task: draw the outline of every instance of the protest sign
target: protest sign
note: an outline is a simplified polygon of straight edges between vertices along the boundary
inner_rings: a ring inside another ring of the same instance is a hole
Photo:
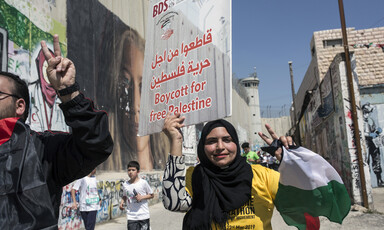
[[[139,132],[140,136],[162,131],[164,120],[167,113],[180,113],[187,118],[185,124],[189,125],[225,117],[231,115],[231,0],[152,0],[149,7],[146,37],[146,42],[140,111]]]

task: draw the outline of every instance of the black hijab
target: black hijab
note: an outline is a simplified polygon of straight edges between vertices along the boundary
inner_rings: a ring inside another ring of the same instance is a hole
[[[240,156],[240,147],[237,134],[235,128],[228,122],[222,119],[209,122],[203,128],[197,151],[200,163],[194,170],[192,177],[192,186],[193,194],[192,207],[184,217],[183,225],[183,229],[188,230],[207,229],[211,229],[211,224],[214,223],[219,227],[224,229],[225,225],[229,218],[229,212],[239,208],[245,204],[251,197],[252,177],[252,170],[250,165],[246,163],[245,158]],[[230,135],[237,148],[236,156],[233,162],[226,168],[221,168],[214,165],[207,157],[204,151],[205,140],[207,136],[213,129],[218,127],[224,127]]]

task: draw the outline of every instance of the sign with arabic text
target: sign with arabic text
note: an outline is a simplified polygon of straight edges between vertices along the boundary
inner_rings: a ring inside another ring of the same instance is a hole
[[[144,69],[141,93],[139,131],[140,136],[161,132],[166,113],[180,113],[186,117],[185,124],[190,125],[226,117],[231,115],[231,78],[232,72],[231,67],[231,0],[152,0],[149,7],[144,64]]]

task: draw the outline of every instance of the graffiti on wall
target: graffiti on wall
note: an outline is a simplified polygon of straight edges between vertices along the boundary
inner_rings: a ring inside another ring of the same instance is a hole
[[[356,145],[355,132],[355,128],[353,123],[352,114],[350,107],[350,102],[347,97],[343,99],[347,102],[346,105],[347,117],[346,115],[347,134],[349,137],[348,146],[350,151],[351,157],[351,172],[353,180],[353,184],[355,188],[360,189],[361,185],[358,159],[358,154]],[[360,135],[361,137],[361,133],[360,131]]]
[[[321,106],[318,110],[318,116],[324,118],[325,118],[329,115],[334,111],[334,99],[332,83],[332,73],[333,75],[332,69],[329,69],[329,70],[320,85],[321,101]]]
[[[58,228],[61,230],[72,230],[79,229],[84,226],[83,221],[82,221],[79,209],[75,210],[72,209],[72,203],[71,190],[73,186],[73,183],[69,184],[64,187],[63,188],[61,199],[60,211],[58,223]],[[76,192],[76,200],[79,201],[79,194],[80,193]]]
[[[354,136],[354,128],[351,115],[351,109],[349,100],[349,96],[345,74],[343,58],[341,55],[337,55],[332,63],[319,87],[315,88],[312,97],[304,114],[300,121],[300,127],[302,143],[307,147],[315,151],[326,159],[336,170],[340,175],[350,195],[357,202],[361,201],[360,191],[361,185],[357,151]],[[363,127],[362,116],[358,118],[359,122],[359,127]],[[365,141],[362,136],[361,142]]]
[[[345,75],[345,67],[343,62],[340,63],[340,69],[343,68],[344,75],[339,79],[343,96],[345,120],[346,127],[347,131],[346,134],[348,142],[348,149],[350,157],[351,171],[350,169],[351,175],[353,193],[355,202],[362,202],[362,184],[360,171],[359,158],[359,153],[356,146],[356,138],[360,139],[361,149],[363,160],[365,161],[366,152],[365,145],[365,139],[362,134],[363,126],[363,118],[361,112],[360,101],[360,94],[358,90],[357,80],[356,65],[356,59],[352,54],[351,59],[352,66],[352,70],[354,77],[353,82],[354,90],[354,95],[356,102],[357,120],[357,124],[353,123],[352,115],[352,111],[349,91],[347,79]],[[368,200],[372,199],[371,194],[371,187],[369,186],[370,182],[370,177],[365,171],[365,183],[369,185],[366,187],[366,189],[368,196]],[[367,165],[363,163],[363,171],[368,170]],[[355,130],[357,127],[359,131],[358,137],[355,136]]]
[[[97,222],[101,222],[118,217],[119,215],[120,217],[123,212],[119,209],[120,200],[122,196],[121,189],[121,184],[125,181],[123,180],[118,180],[114,181],[101,181],[98,183],[98,187],[101,198],[102,196],[102,201],[101,208],[98,212],[97,217]]]

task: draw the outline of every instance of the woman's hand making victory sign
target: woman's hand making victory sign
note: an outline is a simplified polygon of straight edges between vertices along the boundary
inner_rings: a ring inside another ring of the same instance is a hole
[[[267,130],[272,138],[272,139],[267,136],[261,132],[258,133],[261,138],[270,146],[272,145],[273,141],[278,140],[281,142],[282,146],[283,146],[287,149],[289,149],[289,146],[295,145],[291,136],[282,136],[278,137],[278,136],[271,127],[267,124],[265,126]],[[280,147],[278,147],[274,154],[276,156],[277,160],[281,161],[282,155],[282,148]]]

